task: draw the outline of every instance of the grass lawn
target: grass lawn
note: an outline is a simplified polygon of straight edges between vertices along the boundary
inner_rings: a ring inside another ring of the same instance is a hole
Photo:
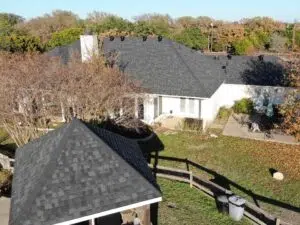
[[[158,135],[165,146],[165,148],[159,155],[183,158],[187,158],[225,177],[237,185],[226,184],[227,188],[230,188],[233,192],[241,195],[253,202],[253,198],[249,195],[249,191],[261,196],[257,198],[257,203],[265,209],[273,213],[283,216],[284,209],[290,206],[295,210],[299,210],[300,204],[300,146],[294,145],[288,145],[266,142],[222,136],[216,138],[212,138],[206,135],[187,132],[168,132],[158,131]],[[274,168],[282,172],[285,176],[284,181],[277,181],[272,178],[269,171],[270,168]],[[171,166],[171,167],[186,168],[185,164],[176,162],[168,162],[163,160],[159,160],[158,165]],[[208,179],[213,179],[213,176],[205,172],[201,172],[193,168],[196,173]],[[238,185],[238,188],[234,187]]]
[[[214,200],[205,195],[205,194],[194,188],[191,189],[188,184],[177,182],[172,181],[165,179],[157,179],[163,193],[163,202],[159,206],[159,225],[199,225],[197,224],[206,225],[218,225],[241,224],[251,224],[248,220],[244,219],[239,222],[235,222],[230,219],[229,216],[221,214],[216,210],[216,206]],[[171,208],[167,205],[175,205],[177,208]]]

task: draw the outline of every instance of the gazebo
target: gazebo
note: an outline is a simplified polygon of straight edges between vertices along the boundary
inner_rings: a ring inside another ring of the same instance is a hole
[[[124,137],[106,130],[91,126],[77,119],[73,119],[71,122],[33,141],[18,149],[16,153],[14,178],[13,179],[11,208],[9,225],[60,225],[83,224],[100,224],[121,225],[124,220],[122,213],[130,210],[138,215],[145,225],[150,225],[151,221],[150,214],[150,205],[162,201],[161,193],[149,167],[137,143]]]

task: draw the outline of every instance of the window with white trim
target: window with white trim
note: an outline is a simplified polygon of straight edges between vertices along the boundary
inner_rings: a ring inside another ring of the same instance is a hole
[[[195,100],[193,99],[189,99],[189,112],[190,114],[194,114],[195,112]]]
[[[186,99],[184,98],[180,98],[180,112],[184,113],[186,110],[185,111],[186,107]]]

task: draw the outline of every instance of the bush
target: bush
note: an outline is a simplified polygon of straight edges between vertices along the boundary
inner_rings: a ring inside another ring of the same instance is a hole
[[[58,46],[62,46],[70,44],[75,41],[79,39],[81,34],[83,34],[83,29],[81,28],[70,28],[58,32],[54,32],[52,35],[51,39],[47,44],[48,49],[54,48]]]
[[[208,41],[206,36],[203,35],[200,29],[196,28],[190,28],[183,30],[181,33],[174,36],[174,40],[190,48],[192,48],[196,50],[204,49],[207,48]]]
[[[202,120],[191,118],[184,118],[182,124],[182,129],[185,130],[201,131],[202,129]]]
[[[43,46],[38,38],[31,36],[20,35],[16,33],[13,34],[4,36],[0,36],[0,50],[2,50],[14,53],[17,52],[23,52],[21,53],[34,51],[43,52],[44,50],[44,46]]]
[[[248,54],[255,49],[254,45],[253,45],[252,41],[247,38],[245,39],[244,39],[237,41],[233,43],[233,47],[235,51],[234,54],[237,55],[241,55]]]
[[[252,100],[247,98],[244,98],[240,100],[235,102],[234,107],[233,105],[233,110],[234,112],[240,114],[238,113],[251,114],[253,111],[254,107],[253,102]]]
[[[232,111],[230,108],[223,107],[222,106],[219,110],[217,117],[217,118],[222,120],[227,119],[228,119]]]

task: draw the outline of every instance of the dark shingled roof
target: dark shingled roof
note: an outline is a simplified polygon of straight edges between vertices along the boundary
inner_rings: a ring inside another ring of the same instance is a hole
[[[51,50],[46,53],[48,56],[59,57],[61,57],[61,59],[63,63],[67,63],[70,59],[73,54],[81,54],[81,47],[80,40],[78,40],[73,43],[69,45],[64,46],[60,46],[55,48]]]
[[[120,69],[128,74],[134,79],[140,81],[142,85],[148,92],[158,94],[210,98],[222,83],[237,84],[248,84],[278,86],[284,86],[282,68],[279,63],[279,58],[271,56],[264,56],[264,61],[259,61],[258,57],[244,56],[232,56],[231,61],[225,56],[214,56],[204,55],[196,51],[165,38],[160,41],[155,38],[148,37],[144,42],[142,38],[132,37],[126,37],[124,41],[117,37],[112,41],[108,38],[104,39],[103,49],[106,54],[115,51],[119,53],[118,60],[118,65]]]
[[[279,58],[271,56],[264,56],[264,61],[259,61],[258,57],[244,56],[232,56],[231,61],[225,56],[214,56],[204,55],[187,47],[167,39],[163,39],[160,43],[156,38],[148,38],[145,42],[140,38],[134,38],[130,37],[122,41],[118,37],[111,41],[105,38],[103,47],[105,53],[115,51],[120,53],[118,60],[119,67],[136,79],[142,82],[144,88],[148,88],[152,93],[161,94],[182,96],[201,97],[210,97],[219,87],[223,83],[237,84],[274,85],[281,85],[283,84],[274,82],[274,77],[282,78],[282,67],[278,64]],[[252,79],[259,77],[259,80]]]
[[[15,172],[13,181],[10,217],[9,225],[50,225],[94,214],[148,200],[161,197],[159,189],[137,143],[126,138],[102,129],[93,128],[74,118],[72,122],[31,142],[17,150]]]

